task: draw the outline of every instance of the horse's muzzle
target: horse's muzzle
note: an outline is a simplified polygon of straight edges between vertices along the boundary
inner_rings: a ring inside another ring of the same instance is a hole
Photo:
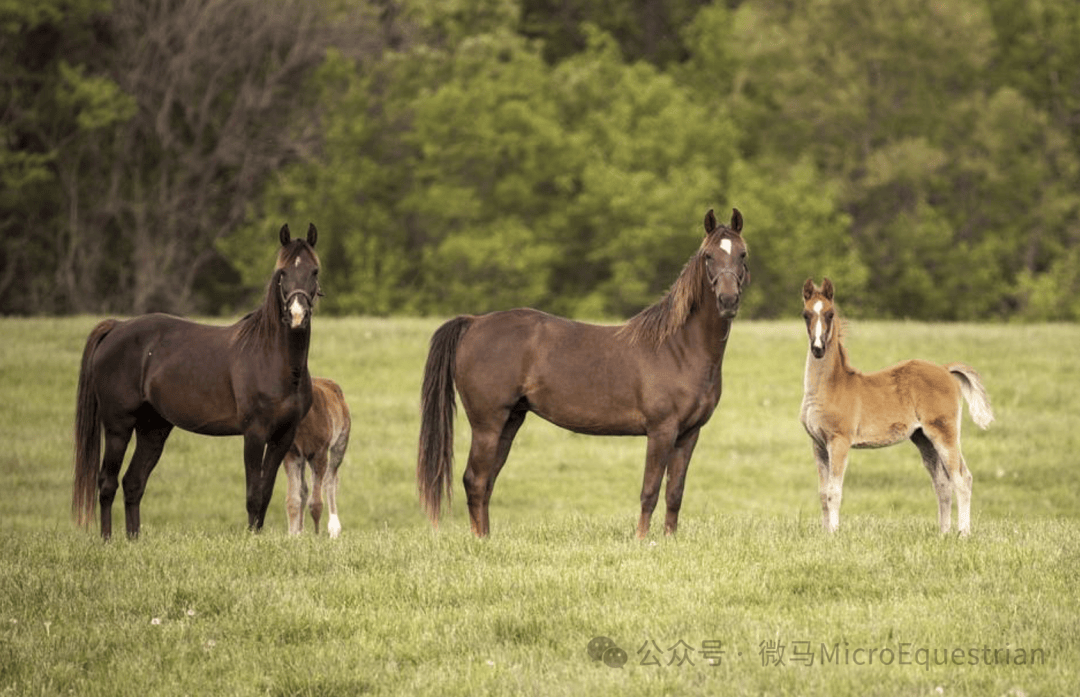
[[[734,318],[737,314],[739,307],[739,300],[738,296],[735,296],[734,300],[726,300],[722,297],[718,299],[718,311],[721,318],[727,319]]]
[[[729,319],[735,317],[740,306],[742,289],[739,276],[735,273],[726,269],[721,271],[713,282],[713,288],[716,295],[718,311],[721,318]]]
[[[312,312],[312,297],[303,290],[298,289],[291,292],[285,299],[283,306],[283,322],[292,329],[303,329],[309,325]]]

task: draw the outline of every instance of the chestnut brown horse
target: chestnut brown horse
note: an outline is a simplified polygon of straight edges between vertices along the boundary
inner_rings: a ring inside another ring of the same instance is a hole
[[[962,401],[967,401],[973,421],[984,430],[994,419],[989,399],[977,371],[962,363],[953,363],[943,366],[919,360],[909,360],[879,372],[864,374],[851,367],[842,340],[841,323],[836,311],[833,283],[826,277],[820,289],[808,278],[803,286],[804,315],[810,344],[806,364],[801,420],[811,439],[818,470],[823,526],[830,533],[838,528],[843,480],[850,448],[881,448],[909,439],[917,446],[933,483],[939,502],[938,514],[941,533],[947,533],[951,525],[951,505],[953,492],[957,499],[959,534],[969,535],[972,479],[960,449]]]
[[[107,540],[112,534],[112,505],[118,486],[118,478],[132,433],[136,435],[136,447],[123,479],[127,536],[137,538],[140,530],[140,504],[148,478],[160,458],[166,440],[174,427],[209,436],[243,435],[249,529],[257,530],[263,525],[279,465],[291,445],[298,424],[311,405],[312,391],[307,365],[313,307],[319,292],[315,225],[310,225],[306,239],[292,240],[286,224],[279,232],[281,246],[263,304],[231,326],[210,326],[163,314],[150,314],[124,321],[104,320],[89,333],[82,358],[77,397],[72,511],[79,525],[89,525],[97,494],[101,507],[101,536]],[[102,433],[104,437],[104,455],[101,459]]]
[[[647,447],[637,537],[646,537],[665,471],[667,476],[665,533],[675,533],[688,466],[702,426],[709,420],[721,397],[721,362],[749,273],[740,212],[735,209],[729,226],[720,226],[712,210],[704,218],[705,237],[665,297],[621,326],[599,326],[556,317],[529,308],[453,318],[434,332],[426,365],[421,400],[422,418],[417,469],[419,496],[433,525],[438,525],[443,494],[452,490],[453,428],[456,386],[473,432],[464,483],[473,534],[482,537],[489,534],[489,504],[495,481],[507,458],[513,440],[529,411],[563,428],[583,434],[647,436]]]
[[[328,532],[331,538],[337,538],[341,531],[337,502],[337,492],[339,481],[339,469],[348,445],[351,428],[351,418],[349,409],[340,386],[327,378],[312,377],[313,398],[311,407],[299,425],[292,445],[283,461],[288,483],[286,506],[289,533],[295,535],[303,531],[304,507],[309,504],[316,534],[320,525],[324,496],[329,509]],[[305,474],[305,463],[311,467],[313,478],[310,501]]]

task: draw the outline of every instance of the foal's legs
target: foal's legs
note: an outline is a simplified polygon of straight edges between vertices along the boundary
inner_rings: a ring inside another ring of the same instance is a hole
[[[695,429],[677,439],[668,467],[668,473],[666,489],[666,502],[667,510],[665,522],[665,534],[674,535],[678,526],[678,516],[680,511],[688,466],[699,436],[699,429]]]
[[[307,487],[304,478],[304,458],[294,450],[290,450],[283,460],[282,465],[286,471],[287,483],[286,510],[289,534],[294,535],[300,534],[303,529],[304,508],[307,495]]]
[[[970,534],[970,508],[973,486],[973,476],[968,468],[958,445],[955,451],[959,462],[959,469],[953,476],[954,488],[957,496],[958,516],[958,528],[960,536],[965,537]]]
[[[505,462],[514,439],[528,411],[519,406],[485,423],[472,422],[472,439],[467,466],[463,477],[470,516],[471,529],[476,536],[485,538],[489,533],[489,504],[495,481]]]
[[[350,432],[350,424],[347,417],[344,426],[336,441],[330,446],[328,464],[323,486],[327,505],[329,509],[328,532],[331,538],[339,537],[342,527],[338,516],[337,497],[337,492],[339,481],[339,471],[348,443]]]
[[[140,504],[148,478],[159,460],[166,441],[173,427],[170,423],[155,415],[145,419],[136,426],[136,447],[130,464],[123,478],[127,536],[133,539],[138,537],[140,530]]]
[[[309,504],[310,511],[313,521],[315,533],[318,534],[323,510],[323,492],[325,484],[325,476],[327,469],[327,454],[325,450],[320,450],[313,459],[309,461],[313,473],[312,488],[312,495]]]
[[[931,477],[939,505],[938,509],[939,527],[943,534],[949,531],[951,524],[952,485],[942,459],[939,456],[937,448],[921,429],[917,429],[910,438],[919,449],[924,465]]]
[[[960,447],[959,416],[951,423],[945,419],[937,420],[941,425],[935,428],[924,427],[926,437],[933,443],[938,460],[940,473],[935,475],[942,480],[935,479],[935,488],[939,488],[939,519],[942,534],[949,532],[950,527],[951,499],[945,498],[948,503],[942,503],[943,496],[942,491],[946,492],[943,497],[948,497],[950,486],[956,497],[958,513],[958,528],[960,536],[967,536],[970,532],[970,508],[973,478],[965,463]],[[943,520],[940,515],[941,508],[946,509]]]
[[[822,506],[823,526],[827,532],[835,532],[839,526],[839,513],[842,497],[843,480],[846,469],[848,456],[850,449],[850,442],[845,438],[837,436],[832,438],[826,445],[814,441],[814,451],[819,473],[819,492]]]

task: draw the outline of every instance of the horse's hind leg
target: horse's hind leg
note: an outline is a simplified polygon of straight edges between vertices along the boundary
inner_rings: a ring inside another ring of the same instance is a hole
[[[958,469],[952,476],[957,499],[958,517],[958,528],[960,536],[965,537],[970,534],[970,508],[973,485],[973,477],[967,466],[958,445],[955,450],[959,465]]]
[[[282,464],[285,470],[287,479],[286,510],[288,525],[288,531],[290,535],[299,535],[303,529],[304,509],[307,492],[307,486],[304,480],[304,469],[305,465],[303,456],[294,450],[290,450],[283,460]]]
[[[126,430],[116,430],[106,429],[104,440],[104,451],[102,465],[98,475],[98,487],[101,528],[101,535],[103,539],[110,540],[112,533],[112,508],[116,492],[119,486],[119,474],[123,464],[123,459],[131,438],[132,430],[129,426]]]
[[[140,530],[140,505],[148,478],[159,460],[165,444],[173,426],[158,415],[143,420],[136,428],[136,447],[130,464],[123,478],[127,535],[133,539],[138,537]]]
[[[348,443],[350,432],[350,424],[347,417],[345,423],[338,437],[329,449],[328,465],[323,486],[324,494],[329,511],[328,532],[331,538],[335,538],[339,536],[342,528],[338,514],[337,497],[337,491],[339,483],[339,471]]]
[[[912,441],[919,449],[924,465],[931,477],[938,500],[938,512],[939,526],[942,533],[948,533],[951,523],[952,485],[942,459],[939,454],[938,449],[922,429],[917,429],[911,437]]]
[[[505,419],[495,420],[496,425],[492,427],[485,427],[481,424],[473,424],[473,430],[468,463],[463,477],[470,516],[471,529],[477,537],[486,537],[489,533],[489,504],[496,478],[504,465],[514,438],[523,422],[527,412],[524,408],[518,407],[509,411]]]
[[[312,495],[309,504],[310,511],[313,521],[315,534],[318,534],[323,510],[323,496],[325,484],[325,477],[327,470],[327,450],[320,450],[310,462],[313,474]]]

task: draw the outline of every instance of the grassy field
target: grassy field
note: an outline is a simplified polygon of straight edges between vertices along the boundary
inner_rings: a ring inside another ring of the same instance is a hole
[[[662,538],[662,509],[646,542],[633,540],[645,440],[577,436],[528,418],[494,493],[490,540],[471,539],[461,486],[439,533],[432,532],[416,501],[414,474],[421,370],[436,319],[315,319],[311,372],[337,379],[349,400],[355,425],[341,477],[342,537],[285,535],[283,475],[262,535],[247,534],[241,440],[174,433],[142,501],[143,538],[105,544],[70,523],[71,433],[78,360],[93,317],[0,321],[0,693],[93,695],[617,694],[1054,695],[1073,693],[1080,682],[1080,455],[1080,325],[1005,326],[859,322],[850,327],[846,341],[854,365],[869,372],[909,357],[970,362],[981,372],[998,416],[989,431],[980,431],[964,416],[964,452],[975,479],[970,540],[936,534],[936,498],[913,445],[852,454],[838,536],[823,536],[810,444],[798,421],[806,346],[801,322],[737,322],[724,364],[724,397],[702,436],[691,465],[677,539]],[[457,431],[458,478],[469,442],[463,417]]]

